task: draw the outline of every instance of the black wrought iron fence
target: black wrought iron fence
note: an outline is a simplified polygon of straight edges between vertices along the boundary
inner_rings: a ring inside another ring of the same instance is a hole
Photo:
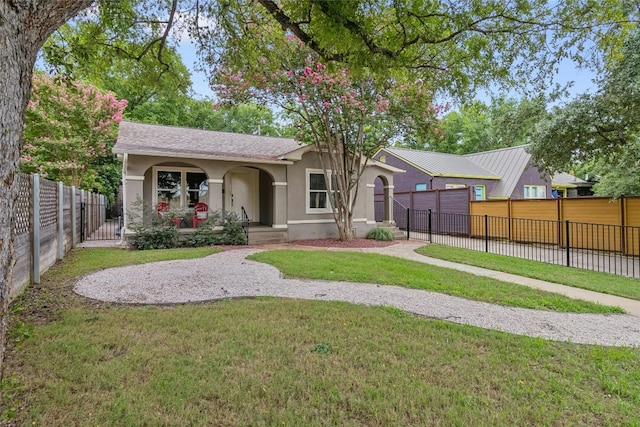
[[[403,213],[398,210],[395,217],[399,227],[409,231],[411,238],[468,249],[522,258],[552,264],[561,265],[640,278],[640,227],[572,222],[500,217],[480,215],[453,214],[418,210],[408,211],[404,211],[404,219],[397,215]]]
[[[103,196],[93,195],[88,195],[87,200],[80,203],[80,241],[83,242],[89,240],[120,240],[123,223],[123,218],[121,214],[121,208],[115,203],[110,203]]]

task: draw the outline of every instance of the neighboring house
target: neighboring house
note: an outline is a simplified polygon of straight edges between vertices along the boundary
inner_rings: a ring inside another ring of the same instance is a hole
[[[193,207],[200,202],[206,203],[209,211],[233,211],[240,215],[243,207],[256,230],[275,232],[275,240],[286,241],[315,238],[338,237],[337,229],[329,205],[330,189],[326,189],[318,153],[312,145],[302,145],[291,139],[229,133],[158,125],[143,124],[124,121],[120,124],[117,142],[113,150],[123,161],[123,194],[125,210],[125,228],[130,220],[129,213],[136,209],[136,200],[141,197],[150,207],[158,205],[187,212],[180,224],[181,228],[193,228]],[[370,160],[362,177],[353,221],[357,236],[362,237],[376,225],[374,211],[374,181],[379,177],[388,189],[385,221],[392,222],[391,195],[394,173],[403,172],[395,167]]]
[[[376,160],[398,168],[406,170],[405,174],[395,176],[394,193],[415,191],[467,187],[472,188],[472,200],[539,198],[551,198],[551,181],[548,174],[540,172],[532,163],[531,156],[526,150],[526,145],[466,155],[458,155],[391,147],[382,149],[374,156]],[[379,187],[375,193],[380,192]]]
[[[555,197],[564,198],[569,197],[592,196],[593,194],[592,187],[595,183],[584,180],[567,173],[555,173],[552,178],[552,194],[555,199]]]

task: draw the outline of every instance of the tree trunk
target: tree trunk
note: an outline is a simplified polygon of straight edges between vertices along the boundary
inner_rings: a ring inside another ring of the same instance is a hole
[[[51,33],[83,8],[91,4],[92,0],[0,0],[0,299],[0,376],[2,370],[6,339],[8,316],[8,298],[11,282],[14,257],[12,215],[18,193],[17,180],[15,176],[20,157],[25,110],[29,100],[33,68],[38,50]]]

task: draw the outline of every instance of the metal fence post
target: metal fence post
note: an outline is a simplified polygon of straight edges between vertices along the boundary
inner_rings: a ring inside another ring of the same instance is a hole
[[[76,190],[75,186],[71,186],[71,213],[72,247],[75,248],[77,244],[77,222],[76,199]]]
[[[484,215],[485,223],[485,252],[489,252],[488,243],[489,243],[488,232],[488,215],[486,214]]]
[[[33,174],[33,225],[32,223],[33,231],[33,273],[32,271],[33,279],[33,283],[40,284],[40,205],[40,178],[39,174]]]
[[[410,208],[407,208],[407,240],[411,239],[410,238],[411,221],[410,220]]]
[[[64,257],[64,188],[63,183],[59,181],[58,184],[58,225],[57,229],[58,233],[57,252],[57,259],[61,261]]]
[[[432,243],[432,210],[430,209],[428,209],[428,237],[429,243]]]
[[[571,266],[570,257],[570,221],[566,219],[565,225],[566,223],[566,229],[565,227],[566,233],[566,263],[569,268]]]
[[[86,210],[85,201],[85,194],[84,190],[81,190],[80,199],[81,199],[80,206],[80,243],[84,242],[85,236],[85,231],[86,221],[85,208]]]

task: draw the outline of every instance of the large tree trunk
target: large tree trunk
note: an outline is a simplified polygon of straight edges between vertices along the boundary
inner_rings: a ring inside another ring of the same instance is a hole
[[[0,0],[0,299],[0,313],[1,317],[0,332],[0,375],[2,371],[2,363],[6,346],[6,336],[8,309],[8,297],[14,261],[12,222],[14,205],[18,194],[17,180],[15,175],[21,153],[25,109],[29,100],[32,72],[38,50],[51,33],[82,9],[90,5],[92,0]]]

